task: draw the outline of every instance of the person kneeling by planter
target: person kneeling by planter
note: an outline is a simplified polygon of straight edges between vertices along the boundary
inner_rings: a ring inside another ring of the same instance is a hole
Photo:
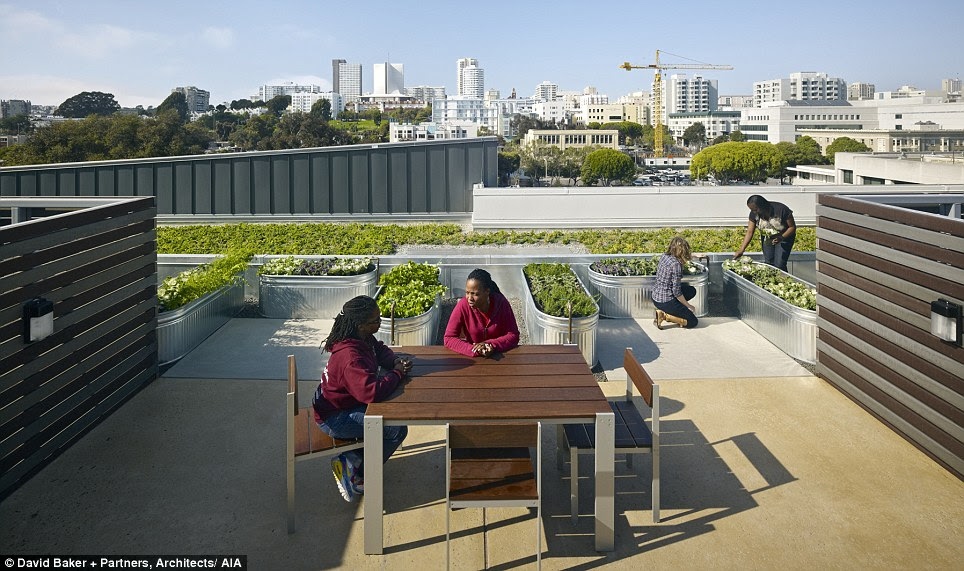
[[[345,303],[323,345],[331,354],[312,402],[316,422],[325,433],[334,438],[345,440],[361,440],[363,436],[363,422],[368,403],[383,401],[390,396],[411,370],[412,361],[397,356],[385,344],[374,337],[381,324],[380,312],[375,300],[367,296],[358,296]],[[358,495],[363,494],[363,457],[360,450],[349,450],[331,460],[332,470],[340,492],[346,501],[350,502]],[[407,426],[385,426],[383,434],[385,463],[407,436]],[[379,366],[390,370],[383,376],[378,376]]]
[[[466,295],[457,304],[450,317],[444,336],[444,346],[465,356],[489,356],[495,351],[504,352],[519,345],[519,330],[509,301],[500,291],[488,272],[482,269],[475,269],[468,276],[465,287]]]
[[[694,313],[695,307],[688,302],[697,294],[695,288],[682,282],[683,269],[691,257],[691,248],[687,241],[678,235],[671,240],[666,253],[659,260],[651,296],[655,307],[655,314],[654,325],[661,330],[664,320],[686,328],[693,328],[697,326],[698,320]]]

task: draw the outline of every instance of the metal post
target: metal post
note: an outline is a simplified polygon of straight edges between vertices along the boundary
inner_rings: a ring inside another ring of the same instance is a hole
[[[568,321],[568,343],[571,344],[573,343],[572,338],[573,332],[572,309],[572,304],[571,300],[567,301]]]
[[[391,307],[391,320],[390,343],[394,347],[396,344],[395,327],[395,313],[396,301],[393,301]]]

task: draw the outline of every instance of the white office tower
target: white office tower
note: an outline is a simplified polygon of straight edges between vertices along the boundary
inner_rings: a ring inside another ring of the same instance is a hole
[[[483,99],[485,94],[484,85],[484,70],[476,65],[469,65],[462,69],[462,78],[461,83],[462,91],[461,95],[468,97],[478,98]]]
[[[856,82],[848,85],[847,90],[847,99],[852,101],[855,100],[870,100],[874,99],[875,89],[875,85],[873,84],[860,82]]]
[[[258,96],[260,100],[266,102],[279,95],[291,95],[295,93],[305,92],[312,93],[322,93],[321,87],[317,85],[298,85],[291,82],[287,82],[279,85],[269,85],[267,84],[260,86]]]
[[[333,92],[341,94],[346,103],[357,101],[360,97],[363,89],[362,72],[362,64],[347,63],[344,59],[333,59],[332,64],[333,68],[332,75]]]
[[[457,95],[460,96],[465,95],[463,83],[463,69],[471,65],[478,67],[479,63],[477,59],[473,58],[460,58],[457,62]]]
[[[670,76],[665,89],[665,113],[686,113],[716,111],[718,106],[718,94],[717,81],[704,79],[701,75],[696,75],[692,78],[688,78],[686,74],[675,74]]]
[[[187,86],[185,87],[176,87],[172,89],[172,93],[177,92],[182,93],[185,98],[189,112],[194,113],[203,113],[208,111],[210,96],[210,91],[202,90],[194,86]]]
[[[847,96],[846,84],[843,79],[830,77],[826,73],[808,72],[790,73],[790,78],[773,79],[754,83],[754,107],[759,108],[765,103],[777,101],[845,101]]]
[[[374,95],[404,94],[404,66],[400,63],[386,63],[374,64]]]
[[[548,81],[544,81],[538,85],[537,84],[533,97],[533,99],[540,101],[553,101],[556,99],[558,90],[558,85]]]

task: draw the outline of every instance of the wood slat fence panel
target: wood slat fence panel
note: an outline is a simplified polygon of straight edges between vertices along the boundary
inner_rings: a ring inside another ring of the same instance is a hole
[[[0,228],[0,426],[0,499],[4,498],[144,386],[157,377],[157,295],[156,210],[154,197],[113,199],[108,203]],[[27,344],[23,339],[22,305],[37,296],[54,302],[54,334],[43,340]],[[122,184],[135,177],[129,167],[116,178],[105,178],[100,191],[113,191],[115,180]],[[65,208],[71,208],[70,199],[64,199]]]
[[[817,373],[956,475],[964,479],[964,348],[943,342],[930,334],[930,303],[942,297],[964,306],[964,221],[840,195],[820,195],[817,208],[818,337]]]

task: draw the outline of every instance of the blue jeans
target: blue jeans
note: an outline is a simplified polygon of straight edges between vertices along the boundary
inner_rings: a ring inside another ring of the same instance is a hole
[[[687,321],[686,328],[694,328],[698,324],[698,320],[694,313],[684,306],[678,299],[674,298],[666,302],[659,302],[653,301],[655,307],[667,314],[677,317],[683,318]],[[696,296],[696,291],[694,287],[687,284],[681,284],[682,294],[687,301]]]
[[[767,238],[761,238],[763,256],[765,263],[774,266],[783,271],[787,271],[787,262],[795,239],[795,235],[783,240],[776,245],[772,245]]]
[[[333,438],[359,440],[363,440],[363,423],[367,405],[361,405],[355,408],[336,412],[318,425],[320,429]],[[383,431],[383,462],[386,462],[397,449],[406,437],[408,431],[406,426],[384,426]],[[351,450],[343,454],[357,467],[359,475],[363,475],[363,455],[361,450]]]

